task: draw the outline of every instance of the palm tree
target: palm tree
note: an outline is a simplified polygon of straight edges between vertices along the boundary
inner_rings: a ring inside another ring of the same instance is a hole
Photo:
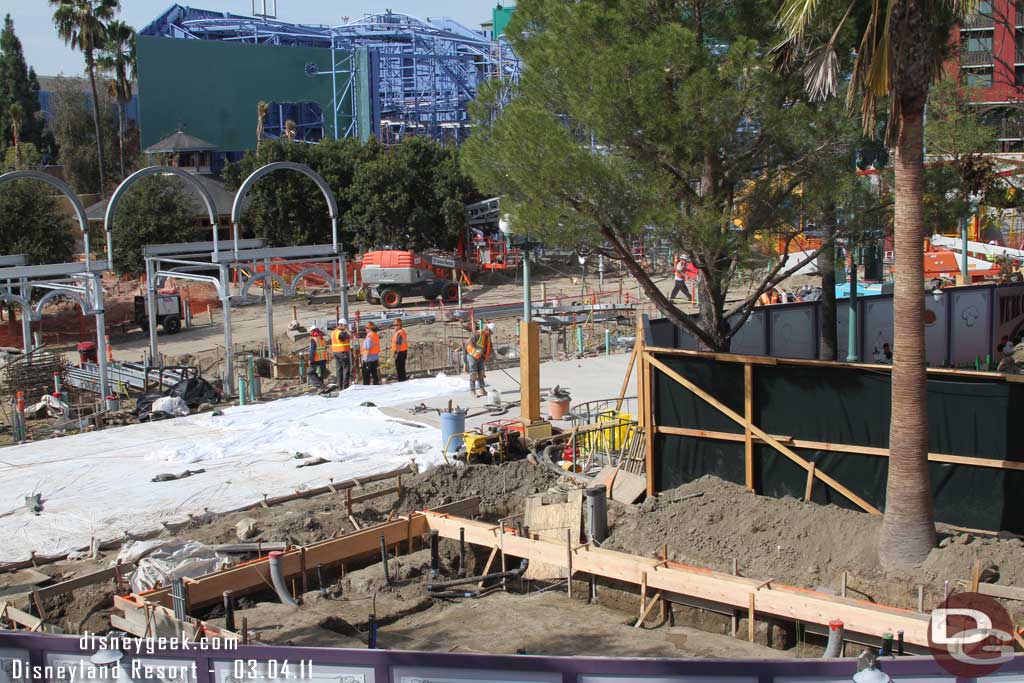
[[[15,153],[15,167],[19,170],[22,166],[21,151],[19,146],[20,140],[20,136],[24,115],[24,108],[18,103],[11,103],[8,109],[8,117],[11,123],[11,128]]]
[[[269,110],[269,104],[265,101],[259,101],[257,105],[258,120],[257,123],[257,152],[264,133],[264,122]]]
[[[952,26],[978,6],[976,0],[852,0],[832,31],[819,24],[819,0],[785,0],[777,18],[787,40],[775,50],[784,66],[800,53],[807,55],[804,71],[808,93],[819,99],[835,94],[840,80],[837,46],[845,23],[855,16],[867,17],[852,71],[847,103],[852,106],[858,99],[866,130],[873,131],[875,107],[882,98],[889,97],[891,114],[886,140],[895,147],[895,227],[896,271],[894,287],[894,351],[891,397],[890,452],[884,521],[879,542],[879,557],[885,569],[920,566],[936,543],[927,456],[928,444],[925,357],[923,315],[924,278],[922,241],[926,233],[923,218],[924,169],[923,146],[924,109],[931,84],[940,75]],[[824,27],[827,40],[814,46],[812,37]]]
[[[133,94],[132,82],[136,65],[136,31],[123,21],[113,20],[107,26],[103,50],[97,61],[103,70],[114,76],[108,83],[108,93],[118,104],[120,171],[122,179],[126,174],[125,161],[125,139],[127,131],[127,105]]]
[[[296,124],[293,120],[289,119],[285,121],[284,128],[284,137],[288,140],[294,142],[296,138],[297,133],[297,129]]]
[[[85,58],[86,69],[90,82],[93,100],[93,115],[98,157],[100,195],[105,195],[103,140],[100,122],[100,102],[96,84],[96,52],[104,47],[106,28],[105,23],[111,20],[116,12],[120,9],[119,0],[49,0],[50,6],[54,8],[53,21],[61,38],[74,49],[82,50]]]

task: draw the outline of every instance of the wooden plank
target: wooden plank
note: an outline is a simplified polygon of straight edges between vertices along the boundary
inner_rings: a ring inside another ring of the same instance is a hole
[[[650,614],[655,606],[659,604],[664,605],[662,598],[662,594],[660,592],[655,594],[649,603],[640,615],[640,616],[634,625],[634,629],[639,629]]]
[[[753,434],[748,425],[744,430],[745,486],[750,491],[755,491],[754,478],[754,463]],[[753,365],[745,362],[744,367],[744,409],[745,419],[748,424],[752,424],[754,419],[753,410]]]
[[[1024,601],[1024,588],[985,583],[979,583],[976,592],[993,597],[1005,599]]]
[[[660,560],[589,546],[586,550],[572,549],[573,570],[639,586],[642,572],[648,572],[648,590],[691,596],[740,609],[747,609],[750,595],[760,581],[671,562],[666,566],[657,566]],[[881,637],[882,633],[904,631],[906,642],[927,647],[928,615],[916,612],[774,583],[772,589],[758,593],[757,611],[763,614],[826,626],[832,619],[842,619],[849,632]],[[436,529],[445,538],[458,539],[459,527],[464,528],[466,541],[475,545],[493,547],[498,541],[496,528],[485,523],[424,512],[423,516],[430,529]],[[506,535],[505,549],[509,556],[567,566],[566,544]]]
[[[631,351],[627,367],[619,393],[615,409],[616,412],[620,411],[625,398],[626,393],[632,374],[634,365],[636,361],[638,350],[641,343],[639,335]]]
[[[810,467],[807,471],[807,476],[805,488],[805,501],[810,503],[811,499],[816,469],[816,463],[811,462]]]
[[[481,575],[487,575],[490,571],[494,561],[498,553],[499,549],[497,545],[494,545],[482,571]],[[478,585],[479,588],[483,588],[485,581],[480,581]]]
[[[810,468],[809,462],[753,424],[744,422],[744,418],[701,388],[674,371],[662,362],[652,357],[647,356],[648,367],[655,367],[733,420],[742,426],[749,424],[751,431],[776,450],[784,455],[793,462],[806,470]],[[822,473],[818,473],[818,478],[866,511],[878,515],[882,514],[879,510],[829,475]]]
[[[748,638],[749,642],[754,642],[755,638],[755,615],[756,597],[754,592],[749,593],[748,610]]]
[[[0,598],[10,599],[27,596],[41,585],[53,581],[52,577],[37,570],[29,568],[20,570],[9,576],[8,585],[0,589]]]
[[[775,440],[795,448],[888,457],[890,453],[889,448],[843,444],[797,439],[784,435],[771,435]],[[935,462],[1024,471],[1024,463],[991,458],[963,456],[935,453],[928,453],[928,461]],[[657,431],[664,434],[738,442],[744,440],[744,434],[736,433],[667,426],[658,426]],[[755,443],[764,443],[762,439],[755,435],[753,439]]]
[[[836,368],[891,372],[892,365],[869,363],[852,363],[806,359],[782,358],[721,353],[650,346],[646,346],[645,350],[650,353],[667,356],[707,358],[730,363],[748,363],[758,365],[785,365]],[[928,367],[926,371],[928,375],[947,376],[1011,382],[1024,381],[1019,377],[1000,373],[948,368]]]
[[[119,568],[111,567],[102,570],[57,583],[53,585],[38,589],[38,596],[43,600],[73,591],[83,587],[115,579]],[[135,567],[135,563],[124,563],[120,565],[120,572],[131,572]]]
[[[520,379],[521,393],[520,412],[524,424],[531,424],[541,419],[540,396],[540,358],[539,323],[521,321],[519,330],[520,334]]]

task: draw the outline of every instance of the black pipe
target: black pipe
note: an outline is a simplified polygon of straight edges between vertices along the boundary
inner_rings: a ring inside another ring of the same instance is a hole
[[[448,591],[434,592],[429,594],[429,598],[475,598],[486,592],[490,592],[490,589],[482,589],[475,591]]]
[[[466,562],[465,529],[464,527],[460,527],[459,534],[459,569],[462,576],[466,576]]]
[[[381,560],[382,561],[384,577],[387,585],[391,586],[391,580],[388,567],[388,559],[385,536],[383,534],[379,536],[380,540]]]
[[[528,564],[527,560],[523,559],[517,569],[499,572],[479,576],[458,578],[444,581],[431,583],[427,585],[427,591],[434,592],[438,589],[495,579],[504,578],[515,578],[522,574],[525,570]]]
[[[434,529],[430,531],[430,541],[431,569],[431,578],[437,578],[439,571],[439,559],[438,555],[439,541],[439,534],[438,530]]]
[[[324,581],[321,564],[316,564],[316,571],[318,583],[318,588],[321,595],[324,591]]]
[[[231,591],[223,591],[223,599],[225,614],[225,626],[228,631],[234,632],[236,629],[234,614],[234,604]]]
[[[904,646],[904,632],[900,629],[897,633],[897,654],[902,657],[905,653]]]
[[[368,649],[377,649],[377,622],[374,614],[370,614],[368,621]]]

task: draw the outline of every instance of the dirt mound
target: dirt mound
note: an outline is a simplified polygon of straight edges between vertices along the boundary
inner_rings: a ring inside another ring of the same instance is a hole
[[[932,551],[923,567],[912,572],[884,572],[876,560],[881,517],[835,507],[755,495],[743,487],[708,475],[631,508],[615,505],[610,508],[611,534],[604,546],[647,556],[668,545],[670,559],[727,572],[736,558],[741,575],[838,593],[842,572],[848,572],[848,595],[909,608],[916,607],[918,585],[925,586],[925,609],[930,609],[942,599],[946,579],[953,590],[957,579],[968,579],[975,560],[998,567],[999,584],[1024,586],[1024,543],[1019,539],[999,539],[952,532],[945,533],[939,548]],[[1021,609],[1018,603],[1006,603],[1011,610]]]
[[[485,517],[495,519],[522,512],[525,498],[534,493],[546,491],[558,481],[559,477],[545,468],[521,460],[497,466],[487,465],[458,466],[448,465],[433,468],[417,476],[406,484],[397,505],[401,511],[419,510],[437,506],[474,496],[481,496],[481,514]]]

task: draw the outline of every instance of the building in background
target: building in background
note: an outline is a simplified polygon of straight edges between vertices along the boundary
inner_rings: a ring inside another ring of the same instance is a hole
[[[448,18],[419,18],[387,11],[335,26],[295,24],[279,21],[269,13],[247,16],[174,5],[138,33],[139,114],[144,148],[180,129],[209,141],[230,156],[256,147],[257,104],[262,100],[270,105],[262,129],[267,137],[281,136],[288,120],[295,124],[297,138],[311,143],[324,138],[375,136],[390,144],[407,135],[426,135],[438,140],[459,142],[470,131],[469,104],[485,81],[497,79],[510,85],[519,79],[520,62],[501,34],[513,8],[496,7],[491,16],[495,31],[472,30]]]
[[[959,48],[956,55],[956,62],[950,65],[950,71],[957,70],[962,83],[969,87],[970,98],[985,110],[986,118],[997,127],[997,135],[1002,152],[1024,152],[1024,3],[1020,0],[981,0],[977,13],[953,31],[952,39]]]

